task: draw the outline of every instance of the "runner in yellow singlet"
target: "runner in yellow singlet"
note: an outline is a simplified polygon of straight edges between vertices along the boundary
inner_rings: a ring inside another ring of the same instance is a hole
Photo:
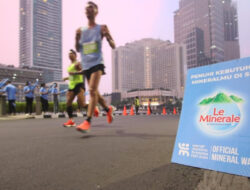
[[[62,80],[69,80],[68,90],[66,95],[67,101],[67,111],[69,118],[69,120],[65,123],[62,125],[65,127],[71,127],[76,126],[76,125],[73,119],[73,110],[72,103],[75,97],[77,96],[77,100],[79,107],[81,107],[87,109],[88,105],[85,102],[85,97],[84,95],[85,91],[84,78],[82,74],[78,74],[80,75],[71,75],[68,77],[66,77]],[[75,51],[71,49],[69,53],[69,57],[71,61],[71,63],[67,70],[69,72],[67,73],[74,72],[82,70],[81,65],[76,59],[77,55]],[[98,116],[98,112],[100,112],[96,109],[95,108],[94,115],[94,116]]]

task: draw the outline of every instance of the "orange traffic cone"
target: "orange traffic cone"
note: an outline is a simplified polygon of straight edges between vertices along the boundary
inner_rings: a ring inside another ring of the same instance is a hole
[[[165,115],[166,115],[166,110],[164,106],[163,109],[163,110],[162,114]]]
[[[127,116],[127,112],[126,107],[124,104],[124,108],[123,115],[126,116]]]
[[[173,113],[175,116],[176,114],[176,108],[174,106]]]
[[[134,115],[133,106],[131,106],[130,115]]]
[[[149,106],[147,108],[147,115],[151,115],[151,112]]]

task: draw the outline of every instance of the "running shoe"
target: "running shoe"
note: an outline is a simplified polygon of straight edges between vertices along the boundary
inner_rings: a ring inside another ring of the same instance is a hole
[[[98,117],[99,115],[99,111],[98,107],[95,107],[94,112],[94,117]]]
[[[107,113],[107,121],[108,123],[112,123],[114,117],[113,112],[114,110],[112,106],[109,106],[109,111]]]
[[[83,133],[86,133],[90,131],[90,121],[89,123],[86,119],[84,122],[76,127],[77,130]]]
[[[75,122],[74,122],[70,119],[65,123],[62,125],[65,127],[75,127],[76,126]]]

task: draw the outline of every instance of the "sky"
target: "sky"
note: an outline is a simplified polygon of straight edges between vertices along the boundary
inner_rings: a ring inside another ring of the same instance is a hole
[[[96,19],[98,24],[105,24],[108,26],[117,46],[122,46],[126,43],[145,38],[150,38],[174,41],[174,32],[173,19],[174,11],[178,9],[179,0],[92,0],[99,5],[99,13]],[[0,0],[0,63],[18,66],[19,64],[19,0]],[[63,60],[63,76],[66,76],[66,68],[69,63],[68,54],[68,50],[74,48],[74,39],[76,29],[87,24],[84,8],[86,4],[87,0],[62,0],[63,4]],[[250,14],[249,10],[250,4],[250,0],[235,0],[238,4],[239,30],[239,35],[241,51],[241,57],[250,57],[250,27],[248,19],[250,18]],[[112,89],[111,49],[105,40],[103,44],[104,61],[107,74],[102,77],[99,89],[101,93],[110,93]]]

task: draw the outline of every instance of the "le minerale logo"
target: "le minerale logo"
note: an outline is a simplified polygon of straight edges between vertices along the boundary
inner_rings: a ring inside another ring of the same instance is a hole
[[[216,96],[207,98],[200,101],[199,106],[200,106],[199,121],[199,122],[201,129],[208,133],[220,135],[227,134],[227,132],[231,131],[237,127],[241,120],[241,113],[239,107],[239,103],[243,103],[243,99],[234,95],[228,95],[224,93],[218,93]]]

